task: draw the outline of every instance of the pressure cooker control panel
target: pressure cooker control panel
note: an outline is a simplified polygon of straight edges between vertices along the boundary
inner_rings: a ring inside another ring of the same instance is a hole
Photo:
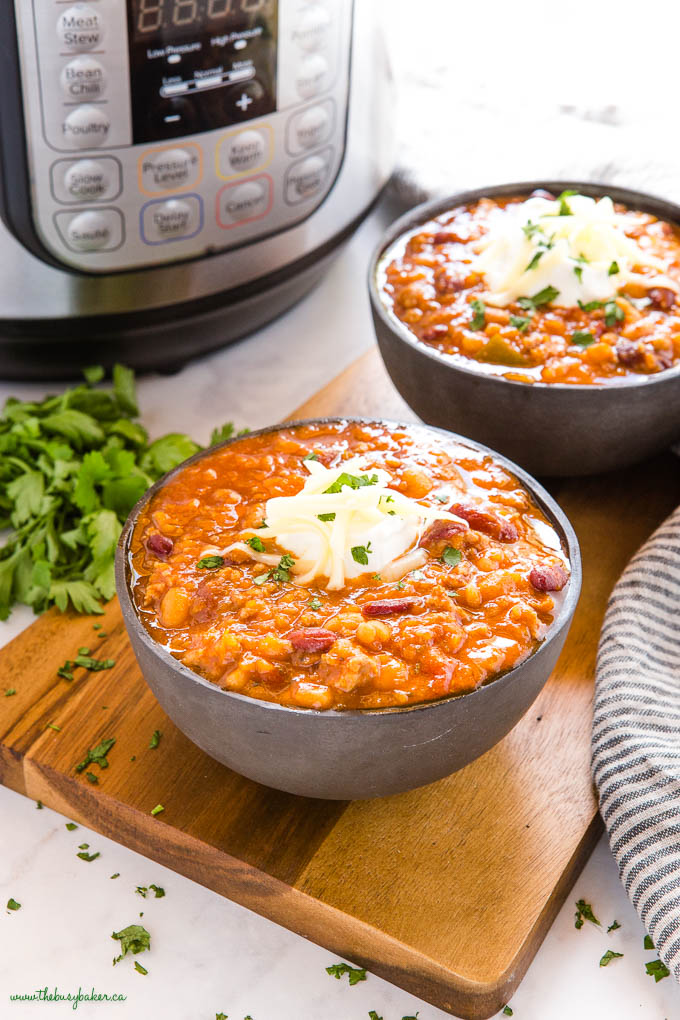
[[[112,272],[186,259],[244,245],[302,221],[321,203],[332,186],[344,153],[353,0],[29,0],[15,0],[33,221],[42,244],[63,264],[89,272]]]

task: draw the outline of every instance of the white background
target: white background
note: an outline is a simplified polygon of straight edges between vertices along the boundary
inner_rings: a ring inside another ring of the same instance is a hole
[[[62,992],[88,986],[128,995],[126,1003],[80,1006],[75,1015],[86,1018],[112,1016],[127,1020],[211,1020],[219,1010],[238,1020],[250,1013],[254,1020],[365,1020],[371,1008],[388,1020],[420,1012],[419,1020],[440,1020],[447,1015],[373,976],[352,988],[325,975],[333,955],[82,827],[70,834],[58,815],[0,787],[0,905],[11,896],[23,904],[16,914],[0,909],[0,1018],[69,1016],[68,1005],[11,1005],[7,996],[56,983]],[[680,18],[670,4],[660,2],[609,4],[577,0],[567,7],[555,3],[390,2],[386,22],[400,76],[402,102],[399,123],[407,161],[420,163],[428,187],[444,188],[514,176],[539,176],[561,166],[610,167],[612,176],[650,174],[659,191],[671,194],[676,183],[677,38]],[[366,258],[388,214],[379,210],[354,237],[319,288],[288,314],[247,341],[195,362],[173,377],[149,376],[139,383],[143,420],[153,435],[179,428],[206,442],[212,426],[228,418],[255,428],[282,418],[374,342],[364,287]],[[619,883],[613,860],[603,840],[580,878],[511,1003],[517,1020],[610,1019],[670,1020],[680,1015],[680,995],[670,978],[657,985],[644,972],[643,930]],[[127,959],[113,970],[111,932],[135,921],[140,910],[152,935],[152,951],[138,958],[150,970],[147,978],[135,973]],[[616,918],[623,927],[610,936],[588,924],[580,931],[573,929],[573,901],[581,897],[591,902],[606,927]],[[0,395],[39,396],[55,386],[0,384]],[[418,97],[423,87],[440,97],[443,84],[448,101],[444,118]],[[2,643],[32,620],[29,613],[17,612],[0,629]],[[142,900],[133,890],[152,881],[167,889],[165,899]],[[77,844],[86,841],[102,856],[90,864],[76,859]],[[598,968],[599,957],[609,947],[626,954],[605,969]]]

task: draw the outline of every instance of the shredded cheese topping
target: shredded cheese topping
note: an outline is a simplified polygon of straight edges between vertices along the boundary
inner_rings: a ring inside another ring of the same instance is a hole
[[[631,222],[615,211],[611,198],[604,197],[598,200],[582,195],[566,195],[559,201],[536,196],[521,203],[509,205],[495,220],[490,230],[479,243],[479,252],[473,268],[484,276],[490,290],[482,298],[491,305],[508,306],[521,297],[532,297],[550,286],[558,292],[551,301],[542,303],[568,307],[583,303],[611,300],[629,282],[643,282],[646,287],[663,286],[678,291],[678,285],[663,274],[664,264],[624,233],[623,225]],[[659,271],[652,275],[635,272],[643,267]]]
[[[434,519],[461,520],[448,511],[424,505],[389,487],[392,480],[388,472],[381,469],[366,468],[364,458],[356,457],[329,468],[312,459],[304,461],[310,475],[297,495],[271,498],[266,505],[266,526],[245,532],[243,537],[258,538],[263,545],[273,542],[292,556],[295,562],[290,569],[297,584],[307,585],[319,578],[327,578],[327,590],[339,590],[345,586],[347,578],[379,572],[384,580],[395,580],[424,563],[428,553],[416,547],[426,527]],[[282,553],[255,549],[246,540],[232,544],[225,552],[240,549],[256,561],[276,568]]]

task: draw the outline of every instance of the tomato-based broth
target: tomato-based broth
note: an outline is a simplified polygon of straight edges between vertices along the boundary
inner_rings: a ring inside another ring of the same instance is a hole
[[[384,425],[341,421],[297,426],[240,438],[184,467],[159,489],[139,516],[132,536],[130,555],[133,596],[140,619],[152,637],[188,667],[224,689],[287,706],[319,709],[372,708],[407,705],[470,691],[523,661],[542,641],[559,608],[569,576],[569,565],[556,531],[518,480],[488,455],[417,426],[390,428]]]
[[[601,384],[666,371],[680,360],[680,230],[672,224],[604,198],[594,199],[568,192],[556,197],[540,190],[528,197],[482,199],[442,214],[402,236],[385,255],[379,268],[379,285],[386,308],[424,344],[486,372],[529,383]]]

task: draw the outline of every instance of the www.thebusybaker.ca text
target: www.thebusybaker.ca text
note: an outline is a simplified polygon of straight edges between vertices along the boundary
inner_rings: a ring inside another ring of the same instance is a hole
[[[61,993],[56,986],[50,991],[47,986],[28,993],[9,995],[10,1002],[26,1002],[30,1001],[51,1002],[68,1002],[72,1004],[71,1009],[76,1010],[80,1002],[121,1002],[127,999],[126,995],[119,993],[110,994],[97,992],[93,986],[90,992],[84,992],[81,987],[75,992]]]

